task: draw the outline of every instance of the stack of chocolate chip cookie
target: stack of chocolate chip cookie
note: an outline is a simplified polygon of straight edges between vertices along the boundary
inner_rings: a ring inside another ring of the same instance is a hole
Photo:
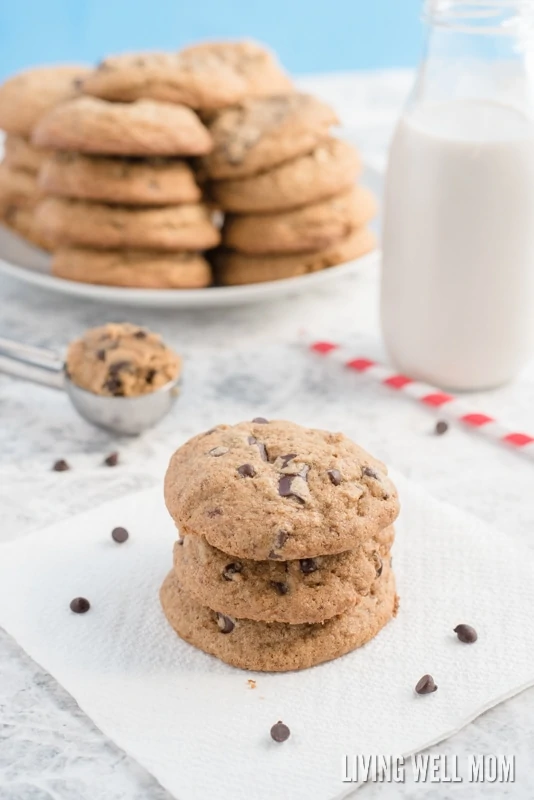
[[[374,215],[376,208],[374,198],[368,190],[354,184],[360,170],[358,154],[350,145],[329,135],[329,129],[339,121],[329,106],[306,94],[292,93],[268,98],[252,99],[216,115],[209,125],[215,147],[203,160],[203,166],[210,181],[210,190],[214,201],[226,214],[223,230],[223,247],[216,256],[218,278],[222,284],[252,283],[302,275],[361,256],[375,247],[374,237],[366,226]]]
[[[204,110],[223,107],[252,95],[262,95],[288,89],[291,83],[268,51],[252,42],[225,43],[194,46],[177,53],[130,54],[106,59],[83,81],[84,96],[56,107],[34,130],[34,145],[56,151],[42,166],[39,185],[49,195],[39,206],[36,218],[42,232],[56,244],[52,273],[68,279],[97,283],[156,288],[199,288],[211,284],[211,268],[202,253],[220,243],[220,232],[213,222],[212,211],[204,201],[188,158],[206,155],[213,147],[212,138],[199,116]]]
[[[399,511],[397,495],[385,466],[341,434],[303,428],[293,423],[258,419],[233,426],[221,425],[188,441],[173,455],[165,479],[165,500],[181,536],[174,549],[174,566],[161,587],[162,608],[175,631],[186,641],[236,667],[264,671],[284,671],[309,667],[342,655],[368,642],[396,614],[398,602],[390,555],[394,534],[392,525]]]
[[[50,243],[35,227],[33,211],[40,196],[37,175],[46,154],[33,146],[30,141],[34,125],[57,103],[75,95],[79,89],[79,81],[90,69],[79,65],[60,65],[31,69],[17,74],[0,86],[0,126],[6,133],[3,161],[0,165],[0,222],[40,247],[47,249]]]

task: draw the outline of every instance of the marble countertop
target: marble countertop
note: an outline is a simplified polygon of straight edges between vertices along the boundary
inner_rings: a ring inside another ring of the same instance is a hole
[[[348,341],[356,354],[384,359],[377,319],[378,274],[369,272],[333,283],[306,295],[240,308],[203,311],[151,311],[99,305],[53,295],[0,277],[0,335],[60,349],[84,328],[110,320],[130,319],[158,330],[186,357],[186,381],[176,411],[153,432],[137,440],[116,441],[77,418],[63,393],[0,376],[0,542],[12,539],[117,495],[150,485],[162,478],[153,465],[206,422],[236,421],[244,416],[289,417],[306,424],[342,429],[374,453],[425,486],[430,492],[479,516],[534,549],[533,462],[455,427],[442,437],[432,435],[435,416],[415,404],[374,385],[368,378],[343,373],[336,365],[305,354],[298,333],[312,324],[315,335]],[[0,800],[171,800],[145,771],[98,731],[63,690],[0,629]],[[361,799],[431,797],[441,800],[508,796],[526,800],[534,796],[534,689],[494,708],[432,752],[453,755],[492,753],[516,755],[515,784],[383,784],[367,785],[356,792]],[[392,127],[411,83],[410,72],[391,72],[321,76],[302,80],[303,85],[334,103],[347,129],[369,164],[382,169]],[[511,387],[472,397],[474,405],[524,430],[534,428],[534,362]],[[121,465],[113,469],[100,466],[104,455],[117,448],[121,454]],[[69,473],[51,473],[51,463],[62,456],[74,467]]]

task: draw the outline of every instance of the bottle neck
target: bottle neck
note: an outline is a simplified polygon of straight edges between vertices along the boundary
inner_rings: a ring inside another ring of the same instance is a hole
[[[524,111],[533,106],[531,99],[534,80],[534,0],[426,0],[424,7],[424,18],[427,24],[427,37],[425,50],[410,103],[438,104],[460,99],[506,103]]]

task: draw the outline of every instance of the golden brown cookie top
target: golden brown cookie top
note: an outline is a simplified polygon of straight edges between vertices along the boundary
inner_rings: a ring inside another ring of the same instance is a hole
[[[392,523],[399,512],[397,494],[384,465],[342,434],[306,428],[291,422],[256,420],[232,426],[223,425],[195,437],[178,449],[171,459],[165,480],[165,497],[168,509],[182,534],[204,535],[211,545],[234,556],[259,560],[286,560],[338,553],[358,546]]]
[[[128,53],[107,58],[84,81],[83,90],[88,94],[110,100],[129,101],[146,98],[188,105],[200,109],[219,108],[233,104],[248,96],[260,96],[290,91],[291,82],[280,66],[274,54],[264,47],[252,41],[235,42],[211,42],[195,45],[178,52]]]
[[[299,93],[291,93],[265,98],[251,99],[214,115],[208,125],[214,141],[213,151],[201,161],[208,176],[215,179],[245,176],[261,172],[290,159],[313,150],[319,142],[327,136],[329,128],[338,122],[335,112],[327,105],[310,95]]]
[[[136,396],[153,392],[175,379],[179,374],[181,367],[181,358],[165,345],[160,336],[136,325],[128,323],[110,323],[103,326],[87,330],[83,337],[71,343],[68,350],[66,362],[67,373],[71,381],[82,388],[96,394],[112,396]]]
[[[79,93],[80,81],[90,71],[89,67],[82,65],[53,65],[29,69],[14,75],[6,80],[0,87],[0,127],[9,133],[29,137],[35,125],[44,114],[57,104]]]
[[[114,103],[91,97],[80,97],[56,106],[40,120],[33,133],[32,141],[35,146],[56,149],[108,155],[144,156],[149,155],[200,155],[211,151],[212,141],[207,130],[198,117],[190,108],[180,105],[149,100],[141,100],[130,103]]]

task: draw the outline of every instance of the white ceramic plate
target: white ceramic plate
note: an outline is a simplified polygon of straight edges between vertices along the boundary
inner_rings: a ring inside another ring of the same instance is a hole
[[[217,287],[193,290],[166,289],[162,290],[125,288],[86,284],[57,278],[50,274],[50,256],[31,246],[4,228],[0,228],[0,272],[27,283],[41,287],[47,290],[108,303],[120,303],[124,305],[158,308],[178,308],[232,306],[256,302],[290,294],[298,294],[345,276],[376,267],[381,256],[378,250],[350,262],[307,275],[280,280],[241,286]],[[378,172],[366,167],[362,181],[380,197],[382,178]]]

